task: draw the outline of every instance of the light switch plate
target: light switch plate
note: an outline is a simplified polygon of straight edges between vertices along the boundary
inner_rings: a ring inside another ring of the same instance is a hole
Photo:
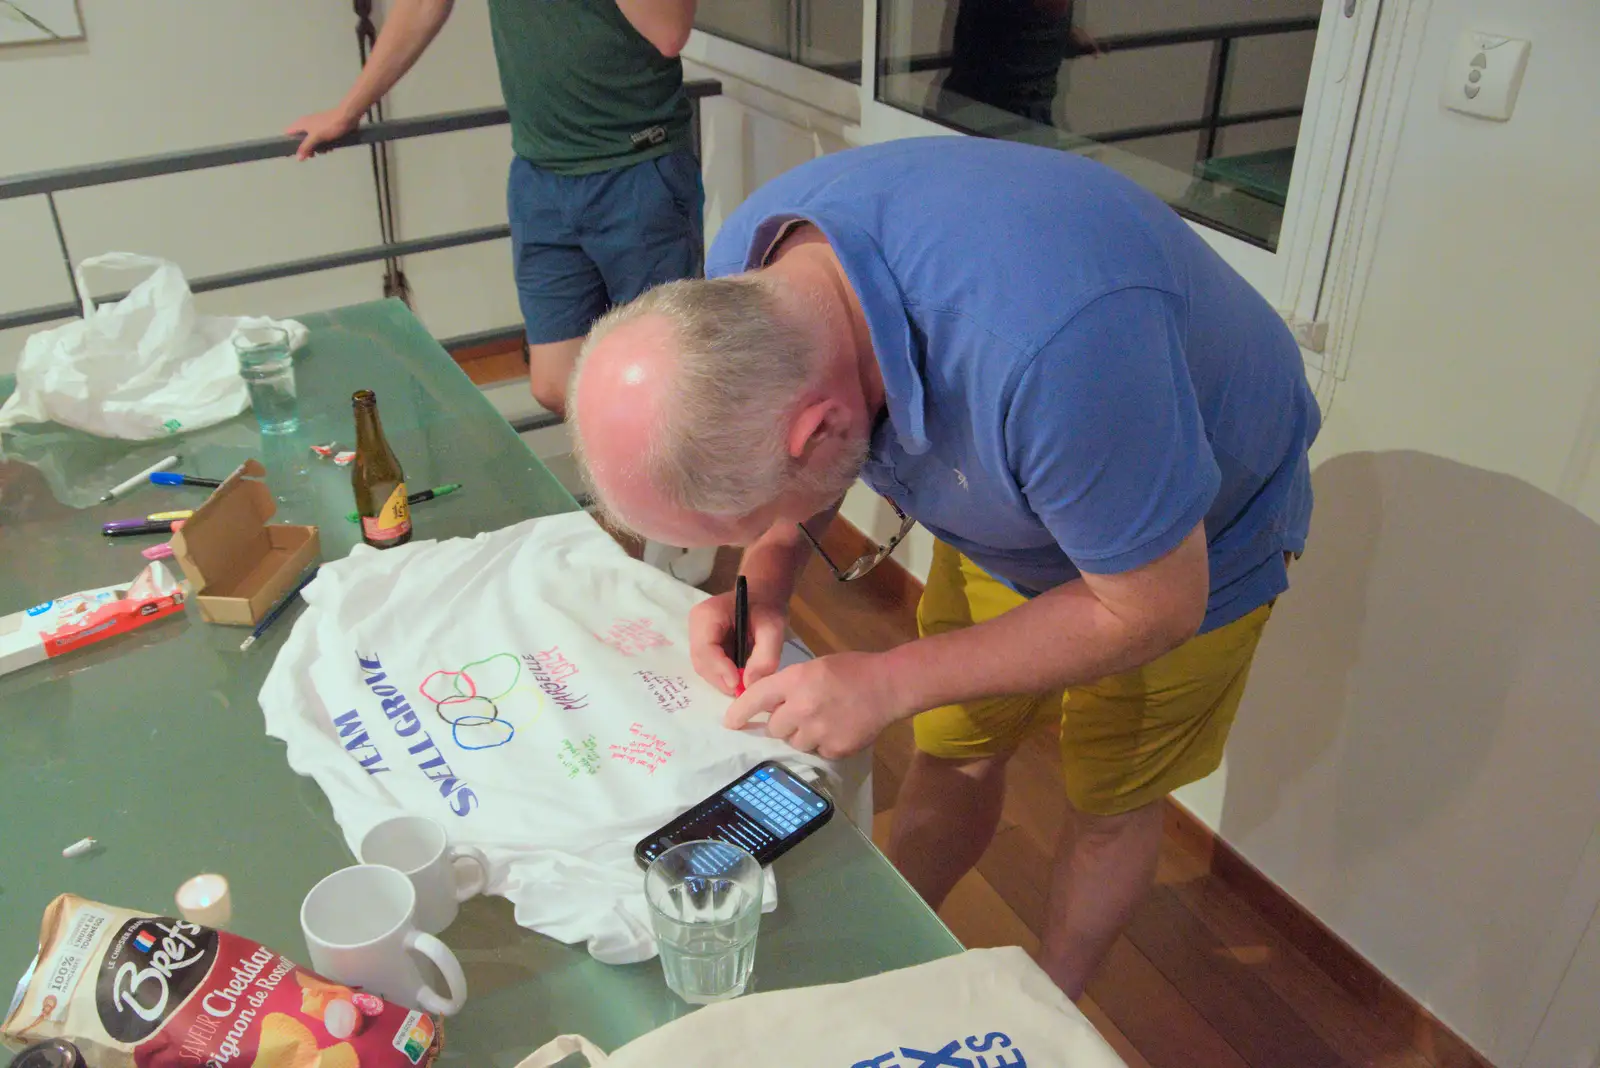
[[[1445,107],[1467,114],[1504,122],[1511,116],[1524,74],[1531,44],[1526,40],[1468,30],[1463,32],[1447,68],[1442,93],[1442,102]]]

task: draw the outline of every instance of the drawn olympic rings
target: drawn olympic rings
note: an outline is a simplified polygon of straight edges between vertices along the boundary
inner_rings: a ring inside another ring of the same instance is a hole
[[[515,727],[508,719],[502,719],[497,701],[505,697],[515,689],[521,666],[514,654],[502,653],[464,665],[459,671],[437,670],[424,679],[419,688],[423,696],[433,704],[440,720],[450,726],[453,739],[460,748],[471,750],[491,749],[507,744],[515,735]],[[480,692],[478,683],[469,669],[479,669],[479,676],[489,680],[500,668],[492,665],[501,660],[510,662],[510,683],[491,696]]]

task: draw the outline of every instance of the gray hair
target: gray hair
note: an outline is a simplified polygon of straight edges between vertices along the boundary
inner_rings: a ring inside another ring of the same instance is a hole
[[[583,345],[569,392],[568,411],[578,411],[576,392],[583,362],[596,345],[617,326],[653,314],[665,318],[677,342],[677,363],[659,407],[643,466],[646,477],[672,504],[691,511],[723,517],[743,517],[776,500],[801,474],[799,462],[788,454],[786,432],[795,411],[822,375],[821,340],[787,307],[774,281],[751,274],[711,280],[691,279],[659,285],[628,304],[613,309],[595,323]],[[585,448],[574,420],[574,446],[581,462]],[[627,525],[597,493],[607,514]]]

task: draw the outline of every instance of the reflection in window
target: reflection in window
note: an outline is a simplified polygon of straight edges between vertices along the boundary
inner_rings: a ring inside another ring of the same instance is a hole
[[[861,79],[863,0],[698,0],[694,25],[700,30],[859,84]]]
[[[967,132],[1084,152],[1131,176],[1186,215],[1271,249],[1277,245],[1317,29],[1321,0],[882,0],[880,7],[878,99]]]

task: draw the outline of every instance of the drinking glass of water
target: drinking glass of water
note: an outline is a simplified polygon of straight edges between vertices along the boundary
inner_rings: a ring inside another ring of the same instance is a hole
[[[736,846],[707,839],[680,844],[666,851],[649,866],[645,878],[646,894],[667,986],[689,1004],[703,1004],[736,997],[745,991],[753,966],[763,891],[763,870],[751,854]]]
[[[299,428],[295,377],[289,335],[284,329],[272,325],[239,328],[233,336],[233,344],[239,361],[241,377],[246,381],[250,400],[263,434],[290,434]]]

